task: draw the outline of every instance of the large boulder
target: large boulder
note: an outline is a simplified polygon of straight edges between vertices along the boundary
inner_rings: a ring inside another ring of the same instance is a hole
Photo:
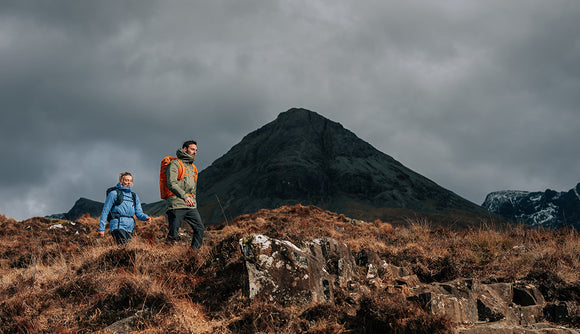
[[[314,239],[304,243],[304,250],[289,242],[275,239],[262,235],[253,235],[240,239],[239,243],[244,257],[247,273],[244,288],[244,294],[251,299],[259,295],[282,304],[295,303],[326,302],[332,302],[334,298],[333,292],[335,286],[345,287],[354,274],[355,261],[346,245],[330,238]]]
[[[478,289],[478,297],[477,301],[478,317],[479,321],[494,322],[504,320],[510,313],[509,308],[510,302],[513,298],[513,285],[509,283],[493,283],[491,284],[481,284]]]
[[[472,325],[484,322],[489,323],[501,323],[501,330],[509,329],[507,333],[517,326],[529,327],[545,320],[546,302],[538,288],[530,284],[516,283],[502,283],[484,284],[474,279],[459,279],[444,283],[434,283],[427,285],[420,285],[410,290],[410,299],[418,302],[429,312],[434,315],[445,315],[454,323],[460,325]],[[496,330],[494,326],[488,326],[485,331]],[[557,314],[565,314],[563,310]]]
[[[414,300],[421,304],[423,308],[433,315],[446,315],[454,324],[472,324],[478,321],[477,296],[473,290],[473,280],[460,279],[446,283],[435,283],[428,285],[420,285],[411,290],[411,295],[409,299]]]

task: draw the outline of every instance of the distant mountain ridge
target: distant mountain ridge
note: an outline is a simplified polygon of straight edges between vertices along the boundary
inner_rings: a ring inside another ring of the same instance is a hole
[[[548,189],[543,192],[515,191],[510,190],[493,192],[487,195],[485,200],[482,206],[492,212],[514,222],[522,222],[528,225],[539,226],[550,228],[559,228],[565,226],[573,226],[580,231],[580,182],[575,187],[566,192],[558,192]]]
[[[86,213],[92,217],[100,217],[104,204],[103,202],[100,202],[81,197],[81,198],[77,200],[71,209],[67,213],[53,214],[45,217],[49,218],[64,219],[74,221],[80,218]],[[142,208],[145,213],[153,217],[157,216],[164,215],[167,206],[163,200],[149,204],[145,203],[142,204]]]

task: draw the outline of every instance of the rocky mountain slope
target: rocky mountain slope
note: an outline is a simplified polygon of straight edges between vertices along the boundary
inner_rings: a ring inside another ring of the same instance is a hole
[[[379,151],[339,124],[307,109],[291,109],[282,113],[273,121],[246,136],[228,152],[199,174],[198,201],[201,213],[207,223],[217,223],[231,217],[265,208],[274,208],[284,205],[300,203],[304,205],[314,205],[331,211],[345,214],[351,217],[366,220],[389,219],[389,209],[396,208],[422,212],[443,214],[453,210],[473,214],[486,214],[485,210],[404,166],[390,156]]]
[[[557,192],[549,189],[543,192],[513,191],[499,191],[488,194],[482,206],[492,212],[500,215],[509,220],[517,222],[522,222],[529,225],[540,226],[550,228],[558,228],[566,226],[572,226],[579,230],[580,228],[580,183],[567,192]]]

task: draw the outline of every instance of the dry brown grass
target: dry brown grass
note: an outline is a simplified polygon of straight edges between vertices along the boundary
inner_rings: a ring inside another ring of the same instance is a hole
[[[110,236],[100,240],[96,235],[97,219],[86,216],[74,223],[40,218],[19,222],[0,216],[0,227],[4,233],[0,240],[0,333],[34,333],[41,332],[74,333],[103,332],[107,326],[121,326],[120,320],[125,321],[134,332],[149,333],[318,333],[369,332],[373,329],[396,328],[398,332],[446,333],[451,331],[448,320],[428,315],[414,304],[371,287],[362,274],[357,280],[367,291],[359,303],[354,304],[338,290],[336,304],[294,305],[283,307],[264,300],[247,300],[241,294],[244,265],[238,243],[241,238],[254,232],[289,241],[299,246],[307,239],[331,237],[348,245],[355,256],[361,251],[372,252],[388,263],[408,268],[424,282],[445,281],[461,277],[500,281],[528,280],[538,283],[547,299],[580,303],[580,235],[574,230],[549,231],[522,226],[503,230],[491,224],[483,224],[477,228],[454,230],[434,225],[425,217],[406,218],[407,225],[394,225],[385,221],[363,222],[309,206],[295,205],[243,215],[225,225],[208,228],[202,247],[197,253],[188,249],[189,231],[181,244],[167,249],[162,242],[167,231],[165,219],[157,216],[152,223],[138,223],[136,235],[127,247],[115,246]],[[62,223],[63,229],[50,228]]]

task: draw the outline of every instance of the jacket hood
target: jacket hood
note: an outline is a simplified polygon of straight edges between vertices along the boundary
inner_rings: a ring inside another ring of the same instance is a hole
[[[181,148],[177,150],[176,154],[177,158],[178,158],[185,162],[189,163],[193,163],[195,159],[195,157],[188,154]]]
[[[132,187],[122,186],[119,182],[116,186],[116,188],[123,191],[124,192],[130,192],[132,191]]]

